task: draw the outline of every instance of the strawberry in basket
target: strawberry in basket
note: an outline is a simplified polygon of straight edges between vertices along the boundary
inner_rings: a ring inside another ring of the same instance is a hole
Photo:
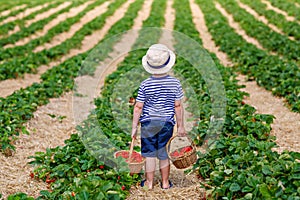
[[[129,151],[121,151],[117,153],[116,154],[116,158],[121,156],[121,157],[125,158],[127,163],[139,163],[143,161],[143,157],[138,152],[134,151],[132,153],[130,161],[129,160]]]
[[[185,146],[187,147],[183,147],[172,152],[170,155],[172,158],[178,158],[184,156],[184,154],[189,152],[193,150],[193,147],[191,146]]]

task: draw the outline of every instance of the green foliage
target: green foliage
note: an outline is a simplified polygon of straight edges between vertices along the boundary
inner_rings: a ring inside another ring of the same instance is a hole
[[[236,63],[236,68],[243,73],[248,75],[250,78],[255,79],[258,84],[259,85],[271,91],[274,95],[286,98],[290,109],[296,112],[300,112],[300,98],[299,94],[300,88],[300,70],[296,63],[289,61],[285,61],[277,56],[270,55],[264,51],[256,48],[254,45],[248,43],[229,26],[227,21],[223,15],[215,8],[213,4],[205,1],[197,1],[205,14],[205,18],[208,28],[212,35],[216,45],[220,46],[220,50],[226,52],[230,59]],[[213,13],[215,14],[208,14]]]
[[[1,149],[4,150],[8,148],[14,149],[12,142],[17,139],[17,136],[21,133],[27,133],[27,129],[22,125],[32,117],[38,106],[47,104],[49,98],[58,97],[67,91],[73,89],[74,85],[74,78],[78,76],[79,71],[81,71],[82,63],[90,51],[76,56],[75,56],[58,65],[49,70],[41,76],[42,82],[40,83],[35,83],[31,86],[20,90],[5,98],[0,98],[0,106],[1,110],[0,115],[0,139]],[[116,23],[111,29],[108,35],[103,40],[111,37],[113,33],[129,30],[132,25],[132,22],[135,17],[131,14],[136,13],[141,6],[141,0],[128,9],[131,13],[127,12],[123,19]],[[124,0],[120,0],[110,6],[110,13],[117,9]],[[111,47],[101,53],[102,56],[99,61],[105,58],[111,50]],[[124,24],[121,27],[117,24]],[[100,23],[104,23],[101,19]],[[96,26],[97,22],[93,25]]]
[[[254,108],[244,103],[243,98],[246,94],[240,91],[241,86],[238,86],[233,70],[225,67],[220,64],[214,55],[212,55],[217,67],[223,78],[223,83],[225,87],[227,103],[226,117],[223,129],[217,141],[210,146],[206,154],[200,156],[194,168],[206,182],[203,186],[211,185],[206,192],[208,198],[215,199],[268,199],[272,198],[281,199],[297,199],[299,195],[298,185],[299,163],[295,160],[299,158],[300,154],[295,152],[283,152],[281,155],[271,149],[276,148],[275,137],[270,135],[271,125],[275,116],[260,114],[256,114]],[[181,58],[179,58],[174,69],[176,73],[181,74],[189,81],[194,88],[198,96],[198,104],[201,111],[197,129],[198,133],[194,139],[196,143],[202,144],[207,131],[211,113],[211,99],[206,97],[208,93],[208,89],[204,80],[191,65]],[[197,1],[205,13],[209,28],[212,24],[218,27],[227,27],[223,24],[219,25],[216,20],[220,23],[222,18],[216,14],[213,4],[208,1],[202,0]],[[181,17],[177,17],[175,22],[178,31],[184,28],[186,32],[193,32],[195,27],[188,28],[182,25]],[[178,0],[175,4],[176,13],[180,16],[179,6],[184,14],[189,14],[180,3],[183,2]],[[177,43],[176,48],[180,48],[180,39]],[[183,24],[189,24],[186,20]],[[235,40],[228,40],[229,43]],[[214,17],[214,21],[209,19]],[[212,32],[217,31],[212,28]],[[227,30],[227,34],[232,33]]]
[[[279,28],[283,30],[283,32],[287,34],[288,36],[292,36],[297,40],[299,41],[300,37],[300,24],[295,21],[287,21],[283,15],[276,12],[272,10],[268,10],[266,4],[263,3],[258,0],[251,1],[249,0],[242,0],[242,2],[247,4],[251,7],[257,12],[261,15],[265,16],[269,21],[271,23],[275,25]]]

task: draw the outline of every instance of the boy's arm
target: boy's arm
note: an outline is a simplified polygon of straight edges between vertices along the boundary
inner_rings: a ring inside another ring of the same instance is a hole
[[[184,109],[182,103],[182,101],[180,100],[175,100],[175,112],[177,124],[177,132],[178,136],[186,136],[186,131],[184,125]]]
[[[138,124],[140,116],[141,116],[142,111],[144,103],[140,102],[136,102],[135,107],[134,105],[133,117],[132,126],[132,130],[131,137],[136,139],[137,129]]]

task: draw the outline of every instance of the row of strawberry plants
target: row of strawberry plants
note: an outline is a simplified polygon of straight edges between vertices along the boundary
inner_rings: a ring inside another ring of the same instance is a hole
[[[248,43],[229,26],[225,17],[218,11],[214,8],[214,13],[216,13],[217,17],[210,17],[206,16],[208,27],[217,45],[220,46],[220,50],[226,52],[232,61],[236,63],[236,68],[243,73],[248,75],[250,78],[254,78],[259,85],[271,91],[274,95],[283,97],[287,100],[288,106],[292,111],[300,112],[300,98],[299,94],[300,88],[299,78],[300,70],[298,66],[294,62],[284,61],[277,56],[271,55],[264,51],[257,48],[253,45]]]
[[[270,126],[274,117],[269,115],[259,114],[255,114],[255,108],[243,103],[245,93],[240,91],[233,70],[225,67],[220,64],[215,55],[211,54],[219,71],[223,78],[223,83],[226,90],[227,108],[225,121],[223,129],[214,145],[210,146],[208,152],[204,155],[202,155],[194,167],[199,173],[201,177],[206,179],[208,185],[212,186],[205,192],[213,199],[235,199],[239,198],[248,199],[266,199],[270,198],[291,199],[297,198],[300,194],[299,185],[300,165],[296,160],[300,155],[296,153],[283,152],[281,155],[271,150],[275,145],[275,137],[270,136]],[[201,114],[198,129],[199,134],[203,136],[206,132],[212,111],[208,105],[212,104],[211,99],[205,98],[210,89],[206,86],[204,78],[198,75],[197,71],[185,60],[179,59],[175,68],[176,73],[181,74],[198,88],[203,89],[198,93],[199,103],[199,109],[206,114]],[[176,14],[175,29],[179,31],[186,29],[187,32],[194,32],[196,27],[186,26],[186,24],[192,24],[192,21],[186,21],[187,17],[182,17],[190,14],[187,0],[184,5],[182,0],[176,0],[175,3]],[[203,0],[197,1],[206,15],[214,18],[214,25],[219,18],[215,13],[213,3]],[[183,55],[191,53],[189,43],[182,41],[179,37],[176,41],[175,49]]]
[[[0,139],[1,148],[4,149],[10,148],[14,149],[12,142],[21,133],[25,133],[27,132],[23,124],[32,117],[38,106],[47,104],[50,98],[58,97],[66,91],[72,89],[74,80],[72,79],[78,75],[82,60],[86,57],[87,53],[80,54],[69,59],[55,67],[49,70],[41,76],[42,82],[40,83],[35,83],[27,88],[16,91],[11,95],[6,98],[0,98],[0,106],[1,110],[0,117],[0,122],[1,126],[0,131],[1,136]],[[123,4],[126,0],[117,0],[111,4],[109,9],[107,15],[112,13]],[[100,20],[96,21],[92,24],[95,29],[103,26],[105,20],[105,16],[103,16],[104,19],[100,18]],[[126,30],[132,26],[129,22],[123,24],[122,30]],[[108,51],[104,51],[102,59],[108,54]],[[105,38],[112,35],[111,34],[107,34]],[[110,29],[115,29],[114,26]],[[91,30],[89,29],[85,31]]]
[[[45,0],[40,2],[35,6],[46,4],[44,3],[49,3],[49,5],[38,10],[25,17],[21,19],[18,19],[14,21],[6,23],[0,26],[0,35],[6,35],[7,33],[15,28],[15,26],[20,26],[21,30],[24,26],[26,21],[32,19],[38,14],[42,13],[50,9],[58,6],[62,2],[57,2],[51,3],[51,1],[49,0]]]
[[[46,199],[66,198],[79,199],[84,195],[88,198],[107,199],[113,194],[115,199],[126,199],[124,194],[128,195],[128,190],[138,179],[139,175],[130,176],[127,171],[123,172],[119,170],[122,163],[117,163],[119,166],[113,167],[113,162],[112,154],[118,149],[128,148],[128,143],[131,139],[130,134],[126,133],[118,127],[118,122],[116,122],[111,112],[111,95],[114,89],[113,85],[122,77],[122,75],[135,66],[139,66],[141,59],[146,50],[138,50],[130,53],[119,66],[116,72],[107,77],[100,97],[95,100],[96,109],[89,115],[88,119],[84,121],[82,125],[78,127],[78,133],[71,136],[71,138],[65,141],[66,145],[63,147],[58,147],[49,149],[44,153],[35,153],[33,164],[38,164],[34,172],[36,177],[44,179],[48,176],[50,180],[55,180],[51,185],[52,192],[41,191],[41,198]],[[164,17],[163,17],[166,1],[156,0],[153,3],[150,16],[143,24],[144,27],[151,26],[158,26],[162,25]],[[140,31],[140,35],[133,49],[139,48],[141,44],[146,42],[149,45],[159,39],[160,31],[148,32]],[[132,20],[136,17],[137,13],[144,1],[139,0],[131,6],[126,14],[133,16]],[[106,162],[103,162],[105,156]],[[65,169],[64,173],[60,172]]]
[[[18,57],[22,57],[24,58],[27,53],[31,51],[38,46],[50,41],[56,35],[69,30],[71,26],[79,21],[85,14],[96,6],[100,5],[104,1],[96,1],[96,2],[86,7],[83,11],[79,13],[75,16],[68,19],[60,23],[51,29],[43,36],[32,40],[26,44],[21,46],[17,46],[12,48],[0,49],[0,60],[10,59],[15,59]],[[12,44],[17,41],[32,34],[37,31],[41,29],[49,22],[55,18],[59,15],[70,10],[71,8],[82,4],[85,1],[74,1],[71,5],[57,13],[46,19],[37,22],[6,38],[0,40],[0,45],[3,46],[8,44]]]
[[[253,16],[243,9],[239,7],[238,3],[233,0],[226,0],[224,1],[218,1],[228,12],[232,14],[234,18],[241,26],[245,30],[248,35],[257,39],[264,47],[270,51],[277,52],[283,57],[287,59],[292,59],[296,61],[300,60],[300,41],[294,41],[290,40],[287,36],[280,34],[272,30],[266,25],[263,22],[259,21]]]
[[[287,21],[283,15],[276,12],[272,10],[268,10],[266,4],[265,4],[258,0],[253,1],[247,0],[243,0],[241,1],[247,4],[251,7],[258,13],[261,15],[265,16],[269,21],[271,23],[275,25],[279,28],[283,30],[285,34],[289,35],[287,36],[292,36],[297,40],[299,40],[300,38],[300,24],[295,21]]]
[[[290,15],[295,17],[299,22],[300,18],[300,12],[299,7],[295,6],[295,3],[298,3],[299,5],[300,1],[298,0],[287,1],[283,0],[269,0],[269,3],[270,1],[272,5],[286,12]]]
[[[3,16],[0,16],[0,22],[9,17],[14,16],[26,10],[27,8],[34,7],[36,4],[32,2],[31,3],[27,2],[25,7],[23,8],[12,11],[7,15]],[[16,4],[8,5],[5,1],[6,5],[2,7],[6,10],[10,10],[9,9]],[[22,4],[21,2],[20,4]]]
[[[104,13],[85,25],[70,38],[58,45],[49,49],[45,49],[41,51],[36,53],[32,52],[27,53],[26,57],[15,58],[10,61],[5,62],[1,64],[0,71],[1,72],[0,76],[0,80],[21,76],[25,73],[34,73],[40,65],[48,64],[49,62],[59,58],[64,55],[68,53],[70,49],[79,48],[81,45],[81,43],[85,36],[90,34],[92,31],[100,29],[105,23],[105,19],[110,16],[114,13],[116,9],[122,5],[118,0],[117,3],[118,7],[117,8],[115,3],[109,5],[108,10]],[[105,2],[105,0],[100,0],[101,3]]]

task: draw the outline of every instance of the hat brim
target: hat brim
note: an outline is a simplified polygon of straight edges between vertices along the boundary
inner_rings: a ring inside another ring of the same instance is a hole
[[[173,51],[169,50],[170,58],[169,62],[168,63],[165,67],[158,69],[152,68],[152,67],[148,65],[147,60],[147,55],[143,56],[142,60],[142,64],[144,68],[148,73],[153,74],[163,74],[169,72],[174,65],[176,60],[176,56]]]

